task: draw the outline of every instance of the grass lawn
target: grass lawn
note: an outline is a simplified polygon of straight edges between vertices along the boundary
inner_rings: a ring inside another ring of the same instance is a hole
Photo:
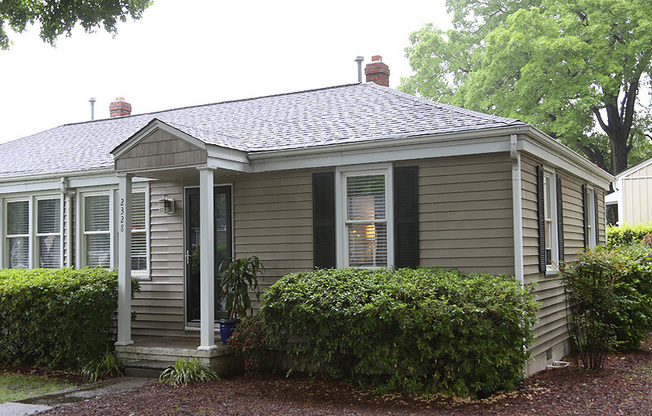
[[[74,387],[74,384],[53,380],[38,376],[30,375],[0,373],[0,403],[8,401],[14,401],[26,398],[40,395],[72,387]]]

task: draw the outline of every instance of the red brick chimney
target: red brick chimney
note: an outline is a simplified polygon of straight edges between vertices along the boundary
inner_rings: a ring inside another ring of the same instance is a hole
[[[379,85],[389,87],[389,78],[390,72],[389,68],[386,64],[382,62],[382,57],[378,55],[373,55],[371,63],[366,65],[365,69],[366,81],[369,82],[374,82]]]
[[[110,104],[110,117],[130,116],[132,108],[130,103],[125,102],[123,97],[117,97],[115,101]]]

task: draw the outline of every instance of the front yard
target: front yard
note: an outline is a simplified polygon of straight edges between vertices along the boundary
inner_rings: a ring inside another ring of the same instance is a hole
[[[582,371],[572,368],[549,370],[527,379],[519,385],[516,391],[505,394],[500,393],[483,400],[393,395],[376,396],[363,389],[338,382],[297,377],[269,376],[251,379],[241,376],[204,383],[192,383],[182,389],[160,384],[153,384],[136,391],[115,396],[109,396],[53,409],[40,415],[184,415],[397,415],[639,415],[652,415],[652,334],[650,334],[642,349],[631,353],[610,355],[605,369],[597,372]]]

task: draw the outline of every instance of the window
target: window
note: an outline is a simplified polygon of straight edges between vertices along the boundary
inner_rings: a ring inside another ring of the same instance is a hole
[[[599,231],[597,227],[597,202],[596,193],[594,189],[589,188],[585,185],[583,188],[584,221],[584,246],[590,248],[594,248],[598,243],[598,233]]]
[[[553,178],[552,174],[546,173],[544,176],[544,202],[545,224],[545,239],[546,261],[548,268],[556,263],[558,259],[556,251],[555,251],[557,236],[555,232],[555,210],[552,208],[555,207],[554,194]]]
[[[563,208],[561,186],[561,179],[559,175],[553,171],[544,170],[543,166],[537,166],[537,204],[539,232],[539,271],[551,275],[557,273],[559,264],[563,262],[564,258],[563,223]]]
[[[15,201],[13,202],[8,202],[6,206],[7,218],[6,228],[7,232],[6,237],[8,255],[7,260],[8,268],[30,268],[29,255],[29,201]]]
[[[37,243],[36,247],[38,251],[37,257],[38,261],[38,267],[47,268],[59,268],[62,266],[61,259],[61,203],[60,199],[42,199],[37,201],[37,228],[36,233]]]
[[[61,198],[48,197],[31,197],[25,200],[10,201],[6,202],[5,247],[3,257],[5,266],[11,268],[62,268],[61,211]]]
[[[147,274],[148,266],[147,224],[146,195],[144,192],[132,193],[131,210],[132,217],[131,220],[132,225],[131,244],[131,266],[133,274],[139,276]]]
[[[338,232],[341,237],[337,241],[343,241],[343,247],[339,255],[340,259],[339,263],[346,267],[356,267],[375,268],[393,265],[393,235],[388,231],[393,229],[392,225],[391,188],[389,179],[388,168],[384,170],[341,172],[339,185],[341,201],[338,205],[340,210]]]
[[[117,267],[117,234],[112,233],[114,221],[118,220],[112,217],[114,210],[111,209],[111,204],[118,199],[112,197],[111,193],[93,194],[83,195],[81,210],[83,218],[81,223],[82,231],[82,246],[80,250],[80,259],[81,267],[85,266],[105,268]],[[131,232],[131,264],[133,276],[142,277],[147,277],[149,265],[148,246],[148,224],[147,193],[140,190],[132,193],[131,204]]]
[[[83,265],[93,267],[108,268],[112,267],[111,258],[110,211],[110,199],[109,195],[89,195],[84,197],[84,225],[83,236],[85,248]]]

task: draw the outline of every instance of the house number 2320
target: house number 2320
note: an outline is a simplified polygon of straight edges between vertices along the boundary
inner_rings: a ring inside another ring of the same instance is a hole
[[[124,232],[125,228],[125,207],[124,198],[121,198],[120,201],[120,232]]]

